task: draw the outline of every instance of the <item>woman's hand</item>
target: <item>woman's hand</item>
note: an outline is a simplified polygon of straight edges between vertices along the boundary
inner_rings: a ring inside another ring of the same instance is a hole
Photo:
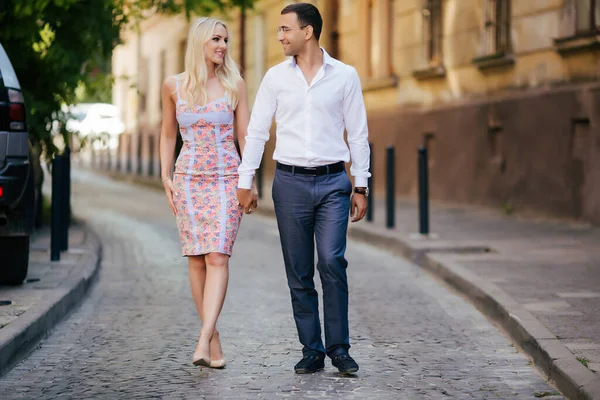
[[[178,213],[174,204],[174,198],[175,192],[171,178],[164,178],[162,184],[163,182],[163,185],[168,202],[174,216]]]

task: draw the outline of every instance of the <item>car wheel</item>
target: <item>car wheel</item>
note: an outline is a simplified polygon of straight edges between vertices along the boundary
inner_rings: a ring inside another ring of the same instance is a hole
[[[29,259],[29,249],[30,239],[28,235],[24,237],[10,237],[0,238],[0,254],[3,254],[3,266],[0,270],[0,284],[13,285],[19,285],[23,283],[27,275]]]

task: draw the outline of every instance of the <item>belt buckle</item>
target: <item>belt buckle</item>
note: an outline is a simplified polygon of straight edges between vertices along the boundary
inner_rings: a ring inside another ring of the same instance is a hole
[[[308,173],[305,175],[313,176],[317,176],[317,172],[316,174],[317,168],[315,167],[304,167],[303,169],[306,171],[314,171],[314,173]]]

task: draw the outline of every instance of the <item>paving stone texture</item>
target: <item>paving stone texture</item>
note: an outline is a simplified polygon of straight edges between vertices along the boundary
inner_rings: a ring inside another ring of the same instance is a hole
[[[293,319],[275,220],[259,215],[245,216],[230,264],[230,285],[219,328],[228,365],[224,370],[199,369],[190,363],[201,325],[189,292],[186,260],[181,257],[177,231],[163,194],[155,190],[112,180],[85,171],[74,171],[73,204],[76,215],[86,221],[103,239],[103,260],[97,283],[85,301],[25,360],[0,380],[0,399],[60,399],[65,398],[150,399],[274,399],[278,398],[381,399],[530,399],[539,396],[549,399],[563,398],[531,365],[527,357],[516,351],[507,338],[471,305],[441,282],[406,260],[366,244],[350,240],[348,248],[350,296],[351,353],[362,369],[353,377],[340,377],[328,361],[324,371],[310,375],[295,375],[292,368],[301,355]]]

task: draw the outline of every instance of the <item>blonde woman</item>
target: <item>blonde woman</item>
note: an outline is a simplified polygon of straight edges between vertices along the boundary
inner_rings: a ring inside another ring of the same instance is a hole
[[[180,233],[183,256],[187,256],[191,292],[202,323],[199,339],[192,359],[194,365],[223,368],[225,363],[216,324],[225,299],[228,282],[228,264],[243,212],[250,213],[256,208],[256,189],[253,203],[244,209],[237,200],[236,194],[240,156],[234,142],[234,122],[240,149],[244,149],[249,116],[245,84],[236,65],[228,53],[229,34],[225,23],[216,19],[204,17],[194,22],[189,33],[184,73],[165,78],[162,87],[162,125],[160,141],[160,155],[163,187]],[[172,175],[178,125],[183,144]]]

